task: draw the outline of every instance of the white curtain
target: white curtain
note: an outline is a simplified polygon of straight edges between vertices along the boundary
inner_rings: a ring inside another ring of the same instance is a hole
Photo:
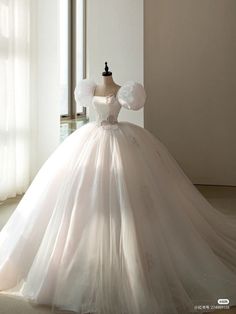
[[[29,65],[30,53],[30,0],[0,0],[0,200],[23,193],[29,185],[30,169],[30,99],[29,95],[30,73]]]

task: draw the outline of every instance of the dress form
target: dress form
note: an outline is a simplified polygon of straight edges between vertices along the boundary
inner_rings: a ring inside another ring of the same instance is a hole
[[[105,63],[105,72],[102,73],[103,79],[103,84],[96,86],[95,92],[94,95],[97,96],[105,96],[116,95],[117,91],[119,90],[120,86],[113,81],[112,72],[110,72],[106,61]]]

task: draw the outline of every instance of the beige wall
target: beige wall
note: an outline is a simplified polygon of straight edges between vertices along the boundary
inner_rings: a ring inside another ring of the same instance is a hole
[[[145,23],[144,32],[145,43],[144,58],[144,82],[148,95],[148,99],[145,109],[145,127],[162,140],[192,180],[196,183],[231,185],[236,185],[236,0],[147,0],[144,9],[145,14],[144,19]]]
[[[98,84],[102,78],[101,74],[103,70],[105,60],[111,68],[114,80],[119,84],[123,84],[126,80],[134,80],[143,83],[143,0],[98,0],[87,0],[87,49],[87,77],[94,79]],[[136,112],[122,109],[119,119],[129,121],[143,126],[143,110]],[[90,111],[90,119],[94,120],[94,113]]]

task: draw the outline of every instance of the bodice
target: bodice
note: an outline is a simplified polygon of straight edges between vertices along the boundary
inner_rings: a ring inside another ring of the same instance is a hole
[[[107,128],[117,128],[117,120],[121,107],[131,110],[137,110],[141,109],[144,105],[146,97],[145,90],[141,84],[133,81],[128,81],[122,86],[121,86],[116,95],[104,96],[94,96],[96,85],[93,81],[86,79],[79,81],[76,87],[75,92],[75,98],[78,105],[85,107],[93,106],[96,114],[96,120],[99,125],[107,126]]]
[[[111,95],[109,96],[93,96],[92,103],[93,106],[96,114],[96,122],[101,125],[106,125],[117,124],[117,120],[121,107],[121,105],[115,95]]]

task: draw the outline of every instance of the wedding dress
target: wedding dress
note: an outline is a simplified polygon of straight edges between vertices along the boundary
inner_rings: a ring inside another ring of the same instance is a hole
[[[127,122],[116,122],[121,107],[133,110],[137,110],[144,106],[145,92],[141,84],[129,81],[121,87],[116,95],[111,95],[106,97],[94,96],[95,84],[88,80],[82,80],[76,90],[75,96],[78,103],[83,106],[94,106],[98,120],[89,123],[73,133],[60,145],[43,166],[0,234],[0,290],[4,293],[11,294],[39,304],[48,304],[60,309],[70,310],[79,313],[118,314],[182,314],[194,312],[203,313],[208,307],[196,309],[198,305],[216,305],[218,299],[228,299],[231,305],[236,303],[236,221],[234,217],[227,216],[213,208],[191,183],[163,144],[145,129]]]

